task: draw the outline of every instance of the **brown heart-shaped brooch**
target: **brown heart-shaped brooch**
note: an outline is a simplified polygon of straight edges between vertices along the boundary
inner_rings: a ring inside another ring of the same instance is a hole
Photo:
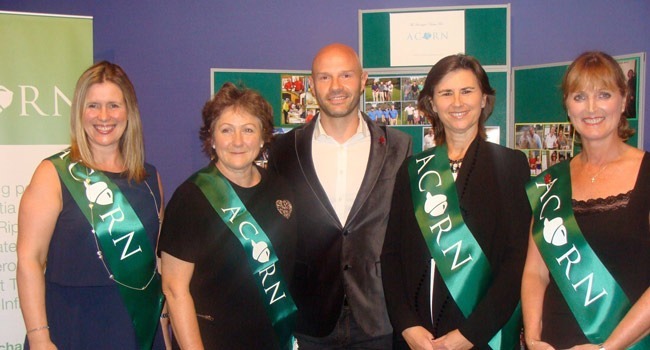
[[[279,213],[285,217],[287,219],[289,219],[291,215],[292,211],[292,207],[291,203],[287,200],[276,200],[276,207]]]

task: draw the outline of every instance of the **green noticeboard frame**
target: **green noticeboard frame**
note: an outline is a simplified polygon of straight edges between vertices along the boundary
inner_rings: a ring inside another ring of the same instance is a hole
[[[548,123],[567,122],[568,118],[563,106],[561,87],[562,78],[571,62],[563,62],[534,66],[517,67],[513,69],[513,88],[514,94],[512,110],[514,111],[514,123],[539,124]],[[629,144],[643,149],[644,135],[644,109],[645,65],[646,57],[645,53],[638,53],[614,57],[622,66],[625,72],[630,69],[635,71],[637,80],[635,97],[636,105],[636,116],[628,119],[629,125],[637,131],[628,141]],[[509,136],[515,137],[513,128]]]
[[[274,112],[274,126],[279,127],[294,127],[300,125],[287,125],[282,123],[281,89],[283,76],[292,75],[308,76],[311,72],[294,70],[255,70],[233,69],[222,69],[212,68],[211,73],[211,97],[225,82],[230,82],[256,90],[271,104]],[[498,94],[493,112],[485,125],[498,127],[500,132],[499,144],[506,145],[508,133],[508,105],[507,96],[509,77],[508,72],[488,71],[487,73],[491,84]],[[391,126],[412,136],[414,153],[422,150],[423,130],[431,126],[426,125],[405,125]],[[368,79],[402,76],[425,76],[427,72],[421,71],[419,73],[386,75],[382,74],[371,74]],[[370,103],[364,95],[360,104],[361,109],[365,111],[364,106]]]
[[[258,91],[271,105],[273,109],[275,126],[281,126],[282,122],[282,103],[281,98],[282,76],[291,75],[302,75],[306,76],[310,75],[310,71],[288,70],[263,70],[241,69],[221,69],[213,68],[211,71],[211,97],[226,82],[231,82],[237,85],[241,85]]]
[[[391,68],[390,55],[390,15],[398,13],[464,11],[465,23],[465,53],[475,57],[485,66],[510,66],[510,4],[500,5],[452,7],[416,8],[410,9],[370,10],[359,10],[359,19],[360,55],[365,69],[386,68]]]
[[[368,10],[359,10],[359,40],[360,56],[363,66],[369,73],[369,80],[374,79],[383,80],[390,77],[426,76],[434,62],[427,66],[391,66],[391,45],[390,20],[391,14],[433,12],[442,13],[450,11],[463,11],[465,23],[465,54],[473,56],[479,60],[488,74],[492,86],[496,91],[497,96],[494,111],[485,126],[498,127],[500,145],[510,145],[510,130],[514,130],[514,124],[510,115],[510,60],[510,4],[503,5],[469,6]],[[430,125],[399,125],[394,127],[412,136],[414,154],[422,150],[423,134]],[[370,103],[365,95],[364,108]],[[402,105],[412,101],[402,101]]]
[[[488,121],[487,126],[498,128],[498,142],[503,145],[509,144],[508,136],[514,128],[510,115],[510,47],[510,4],[502,5],[382,10],[359,10],[360,56],[364,68],[369,74],[369,80],[402,77],[426,76],[434,61],[429,66],[397,67],[390,67],[390,13],[463,11],[465,23],[465,43],[466,53],[479,59],[487,73],[491,84],[497,92],[496,104],[493,113]],[[310,72],[302,70],[273,70],[227,69],[212,68],[211,73],[211,96],[226,82],[232,82],[258,91],[273,107],[275,125],[293,127],[300,124],[288,124],[294,121],[283,120],[286,116],[283,110],[283,99],[287,93],[283,87],[288,76],[309,76]],[[389,126],[409,134],[413,139],[413,151],[417,153],[422,150],[424,131],[431,126],[418,124]],[[404,114],[404,106],[416,101],[397,96],[399,91],[395,90],[396,100],[391,99],[389,103],[398,102],[402,106],[401,113]],[[364,95],[360,104],[361,109],[365,111],[367,105],[373,103]],[[309,91],[307,79],[304,79],[304,92]],[[291,95],[293,101],[297,96]],[[308,103],[305,107],[309,112]]]
[[[486,126],[499,127],[499,144],[504,145],[507,143],[508,132],[506,132],[508,124],[508,86],[509,76],[508,72],[488,71],[487,74],[491,85],[496,91],[496,100],[494,108],[490,118],[486,121]],[[430,127],[430,124],[418,125],[405,125],[403,117],[399,122],[397,126],[390,126],[408,134],[413,137],[413,151],[416,153],[422,150],[424,130]],[[407,104],[416,105],[417,101],[406,99],[395,99],[391,101],[381,102],[372,102],[367,93],[364,94],[361,107],[364,112],[368,113],[368,106],[377,105],[390,105],[395,104],[401,107],[402,112]],[[370,74],[367,81],[371,82],[376,79],[383,81],[393,78],[416,77],[426,77],[426,71],[421,73],[405,74]],[[405,89],[402,87],[401,93],[404,94]]]

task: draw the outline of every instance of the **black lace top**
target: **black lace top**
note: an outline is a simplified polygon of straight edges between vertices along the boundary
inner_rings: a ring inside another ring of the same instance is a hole
[[[589,199],[584,201],[572,199],[573,210],[576,215],[585,214],[592,214],[601,213],[609,211],[613,211],[621,209],[627,206],[630,200],[633,190],[631,190],[626,193],[622,193],[617,195],[611,196],[604,198]]]
[[[650,285],[650,227],[649,223],[650,205],[650,153],[646,152],[643,158],[635,186],[631,191],[613,196],[583,201],[572,201],[576,220],[584,236],[596,254],[625,292],[631,303],[635,302]],[[588,342],[555,283],[551,280],[545,296],[544,302],[542,339],[557,348],[566,348]]]

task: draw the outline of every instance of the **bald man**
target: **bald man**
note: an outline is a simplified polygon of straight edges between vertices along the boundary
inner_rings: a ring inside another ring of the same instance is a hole
[[[397,171],[402,163],[411,154],[411,137],[394,129],[380,127],[358,109],[367,77],[354,50],[342,44],[331,44],[321,49],[314,58],[309,82],[320,107],[320,115],[307,124],[279,137],[272,145],[268,165],[293,183],[296,196],[295,208],[299,227],[299,234],[292,293],[298,309],[298,320],[295,333],[301,350],[339,348],[390,349],[392,345],[392,329],[387,315],[381,278],[380,255],[387,225],[391,197]]]

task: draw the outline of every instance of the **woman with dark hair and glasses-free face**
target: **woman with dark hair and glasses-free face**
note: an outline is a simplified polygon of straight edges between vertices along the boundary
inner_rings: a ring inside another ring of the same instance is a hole
[[[459,54],[443,58],[430,70],[418,100],[418,108],[430,121],[434,130],[436,146],[408,159],[399,171],[392,202],[392,207],[382,254],[382,272],[387,304],[399,348],[426,349],[512,349],[519,346],[520,314],[518,310],[520,278],[525,257],[526,235],[530,221],[530,211],[523,186],[530,177],[525,154],[486,141],[485,123],[494,108],[495,94],[481,65],[473,57]]]
[[[200,138],[204,151],[211,159],[210,164],[194,174],[177,189],[169,202],[161,235],[159,250],[162,259],[163,289],[168,301],[169,314],[174,332],[174,348],[189,349],[290,349],[294,315],[296,309],[289,292],[288,283],[292,276],[296,234],[292,192],[287,184],[279,177],[255,165],[255,160],[272,136],[273,118],[271,106],[257,92],[226,83],[204,107]]]
[[[27,332],[28,349],[163,349],[164,345],[161,330],[166,328],[167,319],[160,319],[163,298],[155,253],[162,211],[162,189],[156,168],[145,162],[141,121],[134,88],[126,74],[118,65],[103,61],[92,66],[81,75],[76,86],[71,111],[71,141],[70,148],[43,161],[38,167],[22,198],[19,213],[18,254],[18,290]]]
[[[581,144],[581,152],[569,162],[562,162],[550,168],[528,184],[528,192],[534,215],[522,285],[522,304],[524,316],[526,342],[529,349],[650,349],[650,260],[650,154],[624,143],[633,134],[624,112],[629,93],[623,72],[616,60],[603,52],[587,52],[582,54],[569,66],[562,83],[564,105]]]

